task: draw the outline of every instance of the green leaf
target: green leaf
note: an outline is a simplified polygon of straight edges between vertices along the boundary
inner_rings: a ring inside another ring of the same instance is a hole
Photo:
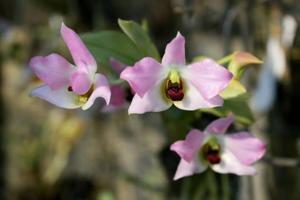
[[[209,109],[202,109],[201,111],[213,114],[219,117],[224,117],[229,116],[227,115],[231,113],[234,114],[236,120],[241,123],[247,125],[251,125],[254,121],[253,116],[250,108],[248,104],[248,99],[249,99],[248,95],[244,94],[236,97],[225,100],[224,99],[224,103],[222,107],[220,107]]]
[[[134,42],[138,49],[142,52],[144,56],[149,56],[154,58],[158,60],[159,62],[160,58],[160,57],[157,49],[151,40],[149,36],[143,27],[133,21],[128,21],[119,19],[118,22],[120,27],[127,36]]]
[[[110,67],[110,57],[116,59],[126,64],[130,65],[134,64],[137,60],[141,59],[143,56],[138,49],[134,43],[124,34],[120,32],[112,31],[100,31],[102,32],[88,33],[81,35],[82,39],[97,61],[102,66]]]
[[[220,95],[223,99],[226,99],[233,98],[246,93],[246,89],[238,80],[232,79],[229,84],[225,89]]]

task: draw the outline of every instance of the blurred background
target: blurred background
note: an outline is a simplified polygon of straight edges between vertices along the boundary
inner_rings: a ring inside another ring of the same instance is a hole
[[[0,53],[1,93],[0,106],[1,112],[0,143],[0,199],[17,200],[140,200],[158,200],[162,199],[175,200],[221,199],[262,200],[300,200],[300,116],[300,37],[298,25],[300,21],[300,1],[294,0],[125,0],[0,0]],[[251,94],[250,105],[255,117],[255,123],[248,127],[239,127],[249,129],[256,136],[264,139],[268,145],[266,157],[256,165],[259,172],[255,177],[239,177],[232,175],[219,175],[208,171],[202,174],[176,181],[171,181],[180,158],[169,150],[169,145],[177,139],[183,139],[188,130],[192,127],[204,128],[215,117],[209,114],[194,115],[176,110],[167,111],[161,114],[155,113],[128,116],[126,108],[113,112],[104,112],[96,105],[88,111],[59,109],[39,99],[27,96],[31,89],[40,84],[27,66],[31,57],[37,55],[46,55],[53,52],[60,53],[71,61],[69,53],[59,34],[59,29],[62,21],[79,33],[104,30],[120,30],[117,23],[117,18],[134,20],[140,22],[147,20],[150,34],[162,55],[166,44],[180,31],[186,38],[187,60],[192,61],[193,57],[203,55],[217,59],[235,51],[248,51],[264,61],[264,64],[249,68],[243,78],[243,82]]]

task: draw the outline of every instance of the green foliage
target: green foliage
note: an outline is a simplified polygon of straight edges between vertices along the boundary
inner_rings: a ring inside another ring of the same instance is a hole
[[[144,57],[147,56],[153,57],[159,61],[160,59],[160,57],[158,51],[156,47],[151,40],[147,32],[146,30],[145,32],[145,22],[143,26],[142,26],[133,21],[128,21],[119,19],[118,22],[120,27],[123,31],[134,43],[137,47],[142,53]]]
[[[240,95],[233,98],[225,99],[222,107],[220,107],[209,109],[202,109],[201,111],[213,114],[219,117],[223,117],[227,116],[231,113],[234,114],[236,120],[241,123],[248,125],[252,124],[254,121],[252,113],[248,103],[249,96],[246,94],[242,94],[244,95]]]
[[[126,64],[130,65],[143,57],[143,55],[136,46],[127,36],[122,33],[114,31],[103,31],[99,32],[91,33],[84,34],[81,36],[84,42],[95,58],[99,62],[101,66],[110,67],[110,58],[116,59]]]

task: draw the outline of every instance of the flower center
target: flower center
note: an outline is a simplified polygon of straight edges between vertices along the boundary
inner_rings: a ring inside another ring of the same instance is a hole
[[[94,86],[92,85],[88,91],[84,94],[82,95],[78,95],[78,102],[81,104],[83,104],[87,102],[94,90]],[[73,88],[70,86],[69,85],[68,90],[69,92],[73,92]]]
[[[203,158],[211,164],[217,164],[221,162],[220,151],[220,145],[214,142],[209,141],[208,143],[204,144],[201,151],[202,157]]]
[[[183,83],[181,79],[180,78],[178,71],[172,69],[168,77],[165,82],[165,93],[167,97],[173,101],[180,101],[183,99],[184,95]]]

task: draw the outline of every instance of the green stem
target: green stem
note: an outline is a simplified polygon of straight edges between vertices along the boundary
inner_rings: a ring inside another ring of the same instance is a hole
[[[207,172],[207,178],[208,188],[210,195],[211,199],[210,197],[211,200],[216,200],[218,199],[217,192],[217,184],[215,179],[215,175],[213,171],[209,170]]]
[[[222,175],[221,178],[222,189],[223,195],[223,200],[230,200],[230,187],[229,182],[228,175]]]
[[[184,180],[182,185],[181,188],[181,193],[180,200],[189,200],[189,191],[191,183],[191,181],[189,177],[188,179]]]
[[[126,83],[124,80],[120,79],[116,79],[112,80],[114,79],[109,79],[109,83],[112,85],[119,84]]]
[[[203,184],[205,183],[205,181],[201,181],[198,186],[197,190],[195,192],[195,194],[194,194],[192,199],[194,200],[205,199],[204,197],[205,193],[207,190],[207,184]]]
[[[233,57],[233,54],[231,54],[229,55],[224,57],[217,61],[218,63],[222,65],[227,63],[231,61]]]

